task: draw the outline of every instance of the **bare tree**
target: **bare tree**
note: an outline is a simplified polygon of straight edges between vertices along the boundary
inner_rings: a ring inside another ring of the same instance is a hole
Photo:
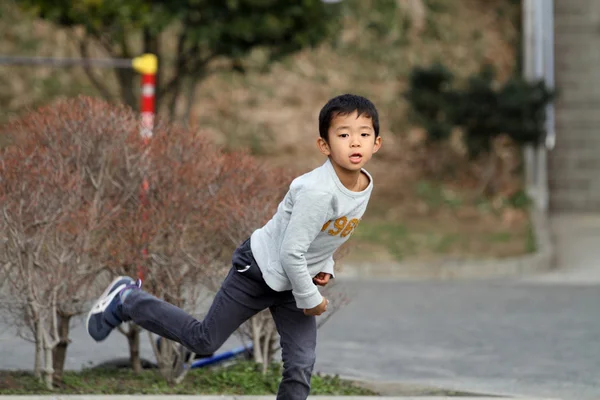
[[[113,260],[105,252],[112,238],[109,228],[112,223],[122,217],[124,201],[136,195],[136,185],[140,180],[137,166],[141,158],[141,150],[134,146],[140,141],[137,132],[137,120],[134,114],[125,108],[112,106],[104,102],[84,97],[54,103],[31,113],[26,117],[10,124],[5,128],[18,132],[22,140],[5,154],[2,185],[8,201],[3,203],[5,225],[11,227],[6,238],[4,256],[14,258],[20,243],[28,242],[40,247],[44,251],[35,253],[36,257],[46,256],[38,263],[49,269],[55,279],[43,283],[53,283],[52,329],[54,340],[53,369],[57,378],[62,375],[69,338],[69,328],[72,317],[84,313],[93,291],[89,290],[96,277]],[[16,229],[27,222],[24,215],[17,212],[22,204],[28,202],[28,208],[44,214],[54,210],[46,204],[57,204],[54,224],[33,223],[36,229]],[[31,273],[21,274],[15,266],[11,271],[13,289],[26,282]],[[35,164],[28,159],[35,159],[36,168],[35,175],[28,166]],[[21,191],[17,192],[10,185],[21,184]],[[36,316],[37,320],[25,319],[30,325],[43,318]],[[22,261],[19,268],[26,268]],[[38,232],[46,232],[42,237]]]
[[[65,289],[70,283],[73,262],[80,250],[77,235],[70,229],[79,217],[77,204],[70,203],[70,193],[79,191],[81,181],[69,174],[43,147],[29,153],[20,149],[15,149],[4,155],[0,169],[0,197],[2,201],[0,229],[4,234],[0,256],[4,265],[8,265],[7,272],[8,294],[3,303],[15,322],[22,327],[27,328],[36,346],[34,372],[37,377],[44,380],[48,388],[52,388],[54,375],[53,362],[53,352],[59,341],[57,314],[59,304],[64,301]]]
[[[79,268],[83,273],[83,279],[92,282],[99,273],[110,265],[112,260],[103,252],[112,238],[110,226],[123,218],[124,205],[129,199],[136,198],[141,180],[140,168],[143,152],[139,138],[137,116],[127,108],[109,105],[107,102],[81,97],[56,104],[53,109],[56,113],[55,124],[50,126],[62,136],[49,141],[53,146],[53,154],[60,154],[64,162],[83,180],[83,190],[77,195],[88,217],[78,228],[79,237],[82,242],[82,256],[79,260]],[[62,371],[66,349],[63,345],[68,338],[68,326],[71,318],[86,311],[84,301],[71,301],[59,308],[61,340],[57,354],[57,370]],[[69,299],[75,300],[79,297],[74,293]]]

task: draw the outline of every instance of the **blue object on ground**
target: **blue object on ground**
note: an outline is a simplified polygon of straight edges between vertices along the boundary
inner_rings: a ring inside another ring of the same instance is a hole
[[[225,360],[233,358],[243,353],[252,351],[253,347],[252,343],[247,344],[249,345],[243,346],[239,346],[228,351],[222,353],[216,354],[212,356],[198,359],[191,364],[191,369],[204,367],[210,365],[218,363]]]

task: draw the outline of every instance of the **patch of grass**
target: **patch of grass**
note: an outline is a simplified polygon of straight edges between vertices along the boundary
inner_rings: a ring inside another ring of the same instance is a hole
[[[537,244],[534,230],[533,225],[532,223],[529,223],[527,227],[526,238],[526,244],[525,249],[527,253],[533,253],[537,251]]]
[[[415,186],[415,192],[418,198],[422,199],[430,207],[435,209],[444,206],[454,209],[458,208],[463,204],[463,200],[457,192],[444,188],[441,184],[430,181],[419,181]]]
[[[487,235],[488,237],[489,242],[494,243],[505,243],[511,240],[512,236],[510,232],[492,232]]]
[[[397,259],[400,260],[406,256],[410,248],[410,241],[408,229],[403,224],[394,222],[375,220],[363,220],[353,235],[357,241],[375,244],[382,246]]]
[[[175,386],[169,386],[156,370],[145,370],[137,375],[127,369],[87,369],[79,372],[71,371],[66,372],[54,391],[50,391],[29,372],[13,371],[0,371],[0,395],[53,394],[195,394],[266,395],[275,394],[281,379],[281,364],[273,364],[264,376],[256,364],[252,362],[240,362],[230,366],[220,368],[198,369],[191,370],[182,383]],[[312,379],[311,395],[378,395],[376,393],[334,376],[315,374]]]
[[[353,248],[347,258],[355,261],[404,261],[408,259],[427,259],[447,256],[471,258],[501,258],[526,254],[535,251],[535,237],[526,214],[521,212],[509,222],[501,211],[493,212],[493,208],[483,210],[481,204],[469,206],[465,204],[459,206],[445,203],[439,192],[435,191],[425,202],[429,210],[422,212],[405,210],[397,215],[380,212],[363,219],[353,235]]]
[[[529,208],[532,203],[532,200],[526,192],[525,190],[521,190],[509,197],[507,203],[511,206],[518,209],[525,209]]]
[[[436,237],[432,247],[436,253],[447,253],[455,244],[460,242],[460,236],[456,234],[441,234]]]
[[[450,232],[442,232],[431,230],[421,230],[411,229],[407,226],[399,222],[384,220],[363,220],[355,233],[355,240],[359,242],[374,245],[381,247],[386,251],[396,260],[400,261],[408,257],[420,254],[440,254],[447,253],[454,247],[460,245],[463,240],[460,235]]]

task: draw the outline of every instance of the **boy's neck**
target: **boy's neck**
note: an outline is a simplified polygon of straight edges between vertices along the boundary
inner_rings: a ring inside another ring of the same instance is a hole
[[[346,170],[340,167],[332,162],[332,165],[337,176],[344,187],[351,191],[359,192],[365,189],[366,185],[362,184],[362,169],[357,171],[352,171]]]

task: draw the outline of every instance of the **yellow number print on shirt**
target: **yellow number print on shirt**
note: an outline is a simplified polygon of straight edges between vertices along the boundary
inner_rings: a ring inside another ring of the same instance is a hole
[[[343,216],[333,221],[329,221],[324,224],[321,230],[322,232],[326,230],[331,224],[333,222],[333,227],[326,232],[331,236],[335,236],[339,234],[343,238],[351,234],[359,223],[359,219],[354,218],[349,221],[347,217]]]

